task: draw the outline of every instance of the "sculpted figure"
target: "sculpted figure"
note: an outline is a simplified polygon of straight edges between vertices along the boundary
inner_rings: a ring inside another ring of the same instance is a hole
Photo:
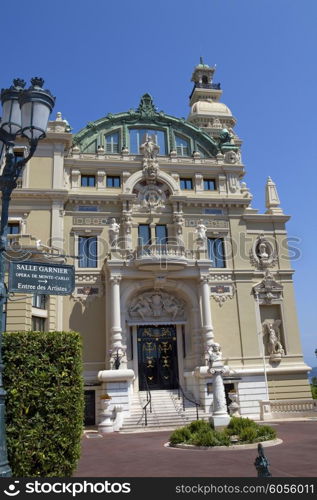
[[[130,309],[130,313],[135,313],[141,316],[142,319],[146,319],[144,318],[152,315],[152,311],[150,306],[149,299],[144,296],[138,297],[135,303],[131,305]]]
[[[177,315],[178,311],[178,307],[177,305],[171,297],[166,296],[163,301],[164,310],[169,314],[171,314],[174,320]]]
[[[145,158],[154,159],[157,155],[159,150],[159,146],[154,142],[152,137],[148,135],[147,134],[145,142],[140,146],[140,150],[143,154]]]
[[[284,350],[280,340],[280,332],[279,327],[281,323],[281,320],[276,320],[273,322],[267,322],[263,324],[264,328],[266,328],[267,338],[267,350],[269,355],[279,354],[283,355],[284,354]]]
[[[258,250],[259,254],[259,258],[264,259],[268,259],[269,255],[267,250],[268,250],[267,246],[265,242],[261,242],[259,245]]]
[[[222,360],[222,356],[221,347],[219,343],[213,343],[209,349],[208,351],[209,355],[209,359],[211,363],[211,364],[216,361]]]
[[[109,233],[108,231],[109,236],[109,240],[110,246],[115,247],[117,246],[119,237],[120,225],[117,223],[115,218],[111,218],[109,228]]]
[[[200,219],[196,227],[196,231],[195,232],[197,236],[197,240],[205,240],[206,238],[206,233],[207,229],[205,225],[204,226],[203,221],[204,220]]]

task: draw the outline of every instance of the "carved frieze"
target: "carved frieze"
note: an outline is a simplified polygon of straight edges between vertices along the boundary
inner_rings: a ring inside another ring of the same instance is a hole
[[[207,229],[210,228],[222,228],[226,229],[229,228],[229,223],[227,220],[206,218],[202,219],[201,217],[192,218],[186,218],[185,216],[185,226],[188,227],[197,227],[198,223],[201,223],[205,225]]]
[[[95,216],[74,216],[73,219],[73,225],[80,226],[80,225],[95,226],[100,226],[110,224],[111,218],[112,217],[97,216],[93,215]]]
[[[130,319],[137,319],[154,321],[156,320],[160,321],[165,319],[170,320],[185,320],[185,302],[166,292],[160,291],[151,292],[145,292],[133,298],[128,308],[128,312]]]

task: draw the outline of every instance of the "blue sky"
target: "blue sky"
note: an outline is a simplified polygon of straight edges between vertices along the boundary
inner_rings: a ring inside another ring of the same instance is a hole
[[[111,112],[115,113],[136,107],[142,94],[150,91],[158,108],[172,115],[188,117],[188,96],[192,88],[191,74],[201,55],[209,65],[217,64],[215,82],[221,82],[224,93],[222,99],[231,109],[238,122],[236,129],[243,141],[243,157],[247,171],[246,181],[254,196],[253,207],[264,211],[264,187],[268,174],[276,182],[284,211],[293,216],[288,225],[289,236],[300,239],[301,258],[293,262],[297,302],[305,359],[311,365],[317,365],[314,351],[317,346],[316,258],[317,254],[316,221],[313,217],[316,205],[317,167],[317,106],[316,102],[317,2],[312,0],[163,0],[157,2],[122,0],[116,3],[105,0],[29,1],[16,0],[14,12],[8,2],[2,3],[1,43],[7,50],[7,56],[2,56],[1,85],[6,88],[17,75],[28,80],[33,76],[43,76],[47,85],[57,97],[55,112],[60,110],[76,132],[88,123]]]

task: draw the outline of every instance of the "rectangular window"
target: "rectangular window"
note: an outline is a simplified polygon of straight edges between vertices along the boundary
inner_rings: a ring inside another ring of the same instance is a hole
[[[216,189],[215,185],[215,181],[211,179],[204,179],[204,190],[212,191]]]
[[[82,175],[81,178],[81,186],[84,187],[94,187],[96,182],[95,177],[94,175]]]
[[[45,318],[40,317],[32,316],[32,330],[35,331],[39,331],[44,332],[45,330]]]
[[[106,153],[115,154],[119,152],[119,133],[112,133],[114,134],[110,134],[106,135],[105,139],[106,149]]]
[[[81,268],[97,268],[97,236],[79,236],[78,241],[78,254],[79,258],[78,265]]]
[[[189,156],[190,146],[190,142],[185,139],[178,136],[175,136],[176,147],[177,155],[180,156]]]
[[[106,185],[107,187],[114,188],[119,188],[121,185],[121,178],[118,176],[107,176]]]
[[[224,240],[221,238],[208,238],[208,254],[209,258],[212,262],[212,267],[217,268],[225,268],[226,266],[225,257],[225,253]]]
[[[129,133],[130,143],[130,152],[134,154],[140,154],[140,147],[146,140],[147,136],[152,138],[153,142],[159,146],[159,150],[158,155],[166,155],[167,151],[166,146],[166,139],[165,132],[161,130],[149,129],[130,129]]]
[[[193,188],[193,184],[192,179],[188,178],[181,178],[180,181],[180,188],[183,190],[192,190]]]
[[[146,224],[140,224],[138,228],[138,240],[139,238],[138,244],[139,246],[143,246],[150,245],[151,243],[151,230],[150,225]]]
[[[168,243],[168,239],[167,226],[165,225],[156,225],[155,228],[156,244],[166,244]]]
[[[223,214],[223,210],[221,209],[214,209],[206,208],[203,213],[206,214],[219,215]]]
[[[98,207],[95,205],[79,205],[78,207],[78,211],[91,212],[96,212],[98,211]]]
[[[32,301],[32,307],[35,307],[40,309],[44,309],[46,308],[46,304],[47,296],[43,294],[33,294]]]
[[[9,222],[8,225],[8,234],[19,234],[20,232],[20,224],[15,222]]]

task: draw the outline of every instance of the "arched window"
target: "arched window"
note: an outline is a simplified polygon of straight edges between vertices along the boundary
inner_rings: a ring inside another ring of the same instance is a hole
[[[134,128],[130,130],[130,152],[136,154],[141,154],[139,149],[141,145],[145,142],[147,135],[155,139],[156,144],[159,146],[159,155],[166,155],[166,139],[165,132],[161,130],[151,129],[146,129]]]
[[[115,154],[119,152],[119,133],[117,132],[113,132],[115,133],[107,134],[105,137],[105,147],[106,153],[113,154]]]
[[[176,135],[175,138],[176,145],[176,149],[178,156],[190,156],[190,142],[184,138]]]

